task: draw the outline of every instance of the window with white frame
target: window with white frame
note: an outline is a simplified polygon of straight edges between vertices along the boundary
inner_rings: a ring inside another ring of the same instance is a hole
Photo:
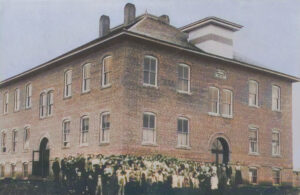
[[[273,184],[275,185],[279,185],[281,182],[281,178],[280,169],[274,169],[272,170]]]
[[[100,143],[107,143],[109,142],[109,138],[110,122],[110,115],[107,111],[106,113],[101,114],[101,126],[100,139]]]
[[[40,105],[39,109],[40,113],[40,118],[44,118],[46,116],[47,110],[47,96],[45,92],[43,92],[42,94],[41,92],[40,99],[40,103],[39,107]]]
[[[3,132],[1,134],[1,150],[4,154],[7,150],[6,145],[6,134],[7,133]]]
[[[47,115],[50,116],[52,115],[53,111],[54,96],[52,95],[54,94],[53,91],[49,91],[47,94]]]
[[[189,93],[190,91],[190,67],[187,65],[183,64],[179,64],[178,67],[178,85],[177,83],[178,91],[180,92],[184,92]]]
[[[209,112],[215,114],[219,114],[219,89],[215,87],[209,87]]]
[[[31,84],[27,84],[25,88],[26,97],[25,98],[25,108],[29,108],[31,107],[31,103],[32,99],[31,101],[32,97],[31,99],[32,95],[32,86]]]
[[[223,90],[222,99],[222,114],[223,116],[232,117],[232,105],[233,101],[232,97],[233,95],[232,91],[225,89]]]
[[[280,155],[280,135],[279,131],[273,130],[272,133],[272,155]]]
[[[13,130],[12,133],[12,152],[16,152],[17,144],[17,130]]]
[[[249,182],[252,184],[257,184],[258,179],[257,174],[257,168],[249,168]]]
[[[102,87],[105,87],[110,85],[111,83],[112,62],[112,57],[110,56],[108,56],[104,58],[102,64]]]
[[[273,85],[272,88],[272,110],[275,111],[280,111],[281,109],[281,96],[280,87],[279,87],[275,85]]]
[[[249,131],[249,153],[258,153],[258,129],[256,128],[250,128]]]
[[[29,148],[29,144],[30,134],[30,128],[29,127],[25,127],[24,130],[24,148],[25,150]]]
[[[90,75],[91,64],[89,63],[87,64],[85,64],[82,69],[83,78],[82,83],[82,91],[83,93],[86,92],[90,91],[91,73]]]
[[[68,97],[72,96],[72,70],[69,70],[65,72],[64,75],[64,97]]]
[[[87,144],[88,144],[88,140],[89,124],[89,120],[88,116],[83,116],[81,119],[81,126],[80,131],[81,129],[80,136],[80,144],[84,145]]]
[[[4,177],[5,175],[5,167],[2,163],[0,166],[0,177]]]
[[[15,89],[14,98],[14,111],[18,111],[20,108],[20,89],[18,88]]]
[[[155,114],[147,112],[146,111],[143,115],[143,143],[155,144],[156,142],[156,131],[155,133],[156,125],[156,119]]]
[[[249,83],[249,106],[258,106],[258,83],[255,81],[254,80],[250,80]]]
[[[185,118],[181,117],[179,119],[178,117],[177,123],[177,127],[178,141],[177,145],[180,146],[189,146],[189,120]]]
[[[154,57],[150,56],[146,56],[144,57],[143,70],[143,77],[144,75],[143,81],[144,85],[155,86],[157,86],[157,59]]]
[[[28,163],[23,163],[23,177],[26,178],[28,177]]]
[[[70,121],[68,120],[64,120],[63,123],[63,132],[62,130],[63,136],[63,147],[69,147],[70,145]]]
[[[4,99],[3,103],[4,102],[3,106],[4,104],[3,110],[4,114],[7,113],[8,113],[8,109],[9,99],[9,94],[7,91],[4,95],[3,101]]]

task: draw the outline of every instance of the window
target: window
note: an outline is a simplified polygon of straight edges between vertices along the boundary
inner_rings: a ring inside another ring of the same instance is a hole
[[[12,133],[12,152],[16,152],[17,142],[17,130],[13,130]]]
[[[156,137],[155,133],[156,123],[155,115],[152,113],[144,113],[143,116],[143,143],[148,144],[155,144],[156,142]]]
[[[273,131],[272,134],[272,155],[280,155],[280,133],[277,131]]]
[[[15,172],[16,164],[11,164],[11,177],[15,177]]]
[[[20,91],[17,87],[17,89],[15,89],[14,98],[14,111],[18,111],[20,108]]]
[[[249,171],[249,182],[252,184],[257,184],[257,169],[255,168],[250,168]]]
[[[65,72],[64,77],[64,97],[70,97],[72,94],[72,70],[69,70]]]
[[[281,109],[281,104],[280,97],[281,99],[280,88],[277,86],[273,85],[272,88],[272,110],[275,111],[280,111]]]
[[[249,153],[258,153],[258,130],[255,128],[251,129],[250,128],[249,135]]]
[[[31,107],[31,103],[32,91],[32,85],[31,84],[27,84],[25,88],[26,92],[26,95],[25,102],[26,100],[25,104],[25,108],[30,108]]]
[[[144,85],[155,86],[157,86],[157,59],[151,56],[145,56],[144,61],[143,69],[144,75]]]
[[[53,96],[53,91],[49,91],[47,94],[47,112],[48,116],[51,116],[53,112],[53,101],[54,103]]]
[[[224,89],[223,91],[222,102],[222,115],[226,117],[232,117],[232,91]]]
[[[4,154],[6,151],[6,134],[7,133],[3,132],[1,134],[1,150]]]
[[[29,141],[30,135],[30,131],[29,127],[25,127],[24,130],[24,149],[28,149],[29,147]]]
[[[90,82],[91,78],[90,71],[91,65],[89,62],[87,65],[86,63],[83,67],[83,76],[82,87],[82,91],[83,93],[86,92],[90,91]]]
[[[110,56],[108,56],[103,59],[102,68],[102,87],[105,87],[110,85],[111,83],[111,77],[112,61],[112,57]]]
[[[40,118],[42,118],[46,116],[47,102],[47,98],[46,93],[42,93],[40,96]]]
[[[274,169],[272,170],[273,180],[273,184],[278,185],[281,183],[280,173],[280,169]]]
[[[110,114],[108,113],[103,113],[101,116],[101,124],[100,141],[101,143],[105,143],[109,142],[109,137],[110,121]]]
[[[215,114],[219,114],[219,89],[214,87],[210,87],[209,90],[209,112]]]
[[[23,163],[23,177],[26,178],[28,177],[28,163]]]
[[[64,122],[63,120],[63,133],[62,131],[63,135],[63,147],[69,147],[70,145],[70,122],[69,120],[65,120]]]
[[[258,106],[258,83],[255,81],[254,80],[250,80],[249,83],[249,106]]]
[[[189,66],[184,64],[180,64],[179,66],[178,64],[178,91],[182,92],[186,92],[189,93],[190,91],[190,68]]]
[[[0,177],[4,177],[5,175],[5,166],[4,165],[0,165]]]
[[[89,123],[89,118],[86,116],[85,116],[81,118],[81,131],[80,140],[80,144],[84,144],[83,145],[88,143],[88,139]]]
[[[178,118],[177,123],[177,127],[178,141],[177,145],[180,146],[189,146],[189,123],[188,119],[184,118]]]
[[[4,114],[7,113],[8,113],[8,108],[9,98],[9,94],[7,91],[4,95],[4,99],[3,97],[4,103],[4,112],[3,110]]]

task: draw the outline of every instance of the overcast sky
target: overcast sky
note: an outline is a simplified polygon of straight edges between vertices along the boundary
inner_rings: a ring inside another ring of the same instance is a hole
[[[216,16],[245,26],[242,30],[236,33],[234,48],[239,55],[271,69],[300,77],[300,0],[294,0],[200,0],[135,0],[112,0],[108,1],[100,0],[0,0],[0,80],[10,77],[47,61],[96,38],[98,34],[98,21],[102,14],[110,16],[111,27],[123,23],[123,7],[128,1],[136,4],[137,15],[143,14],[146,10],[150,13],[156,15],[168,14],[170,18],[171,24],[177,27],[185,25],[208,16]],[[300,99],[300,84],[293,84],[293,132],[294,154],[294,169],[300,169],[300,101],[295,101]]]

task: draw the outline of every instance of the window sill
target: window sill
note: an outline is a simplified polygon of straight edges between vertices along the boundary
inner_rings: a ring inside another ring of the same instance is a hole
[[[153,88],[158,89],[159,87],[157,85],[145,84],[143,82],[143,87],[149,88]]]
[[[29,148],[27,148],[23,150],[23,153],[28,153],[29,152]]]
[[[272,157],[275,158],[281,158],[283,157],[279,154],[272,154]]]
[[[257,152],[249,152],[248,155],[253,156],[258,156],[261,155]]]
[[[86,91],[82,91],[81,94],[82,95],[88,94],[92,91],[90,90]]]
[[[193,94],[189,91],[176,90],[177,93],[180,94],[188,95],[192,95]]]
[[[29,107],[25,107],[25,110],[29,110],[33,107],[30,106]]]
[[[101,142],[100,141],[99,146],[105,146],[110,145],[110,142]]]
[[[70,149],[70,146],[62,146],[62,149]]]
[[[142,146],[148,146],[157,147],[159,146],[155,143],[152,143],[144,142],[143,141]]]
[[[191,150],[191,147],[189,146],[178,145],[177,144],[176,149]]]
[[[112,84],[107,84],[109,85],[105,85],[103,86],[102,84],[101,89],[111,88],[112,86]]]
[[[280,110],[274,110],[272,109],[273,112],[282,113],[282,111]]]
[[[217,117],[221,115],[218,113],[208,112],[208,115],[211,116],[216,116]]]
[[[66,96],[68,97],[64,96],[63,99],[64,100],[71,99],[72,98],[71,94],[70,96]]]
[[[233,115],[222,115],[224,114],[220,115],[224,118],[232,119],[233,117]]]
[[[252,105],[248,104],[249,107],[254,108],[260,108],[260,106],[256,105]]]
[[[14,113],[16,113],[20,112],[20,108],[19,110],[14,110]]]
[[[82,143],[81,142],[80,147],[88,147],[88,143]]]

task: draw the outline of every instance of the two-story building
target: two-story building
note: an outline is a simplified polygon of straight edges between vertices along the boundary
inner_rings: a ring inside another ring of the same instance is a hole
[[[298,78],[238,60],[233,51],[233,34],[243,26],[215,17],[208,17],[180,28],[171,25],[168,16],[164,15],[158,17],[147,13],[136,17],[134,4],[126,4],[124,12],[124,23],[111,29],[109,16],[101,16],[98,38],[50,61],[0,82],[0,177],[26,176],[33,174],[45,176],[49,175],[49,161],[56,157],[80,153],[125,154],[147,155],[152,154],[161,154],[198,161],[224,163],[241,164],[244,178],[253,183],[291,184],[293,180],[292,145],[292,83],[300,81]]]

